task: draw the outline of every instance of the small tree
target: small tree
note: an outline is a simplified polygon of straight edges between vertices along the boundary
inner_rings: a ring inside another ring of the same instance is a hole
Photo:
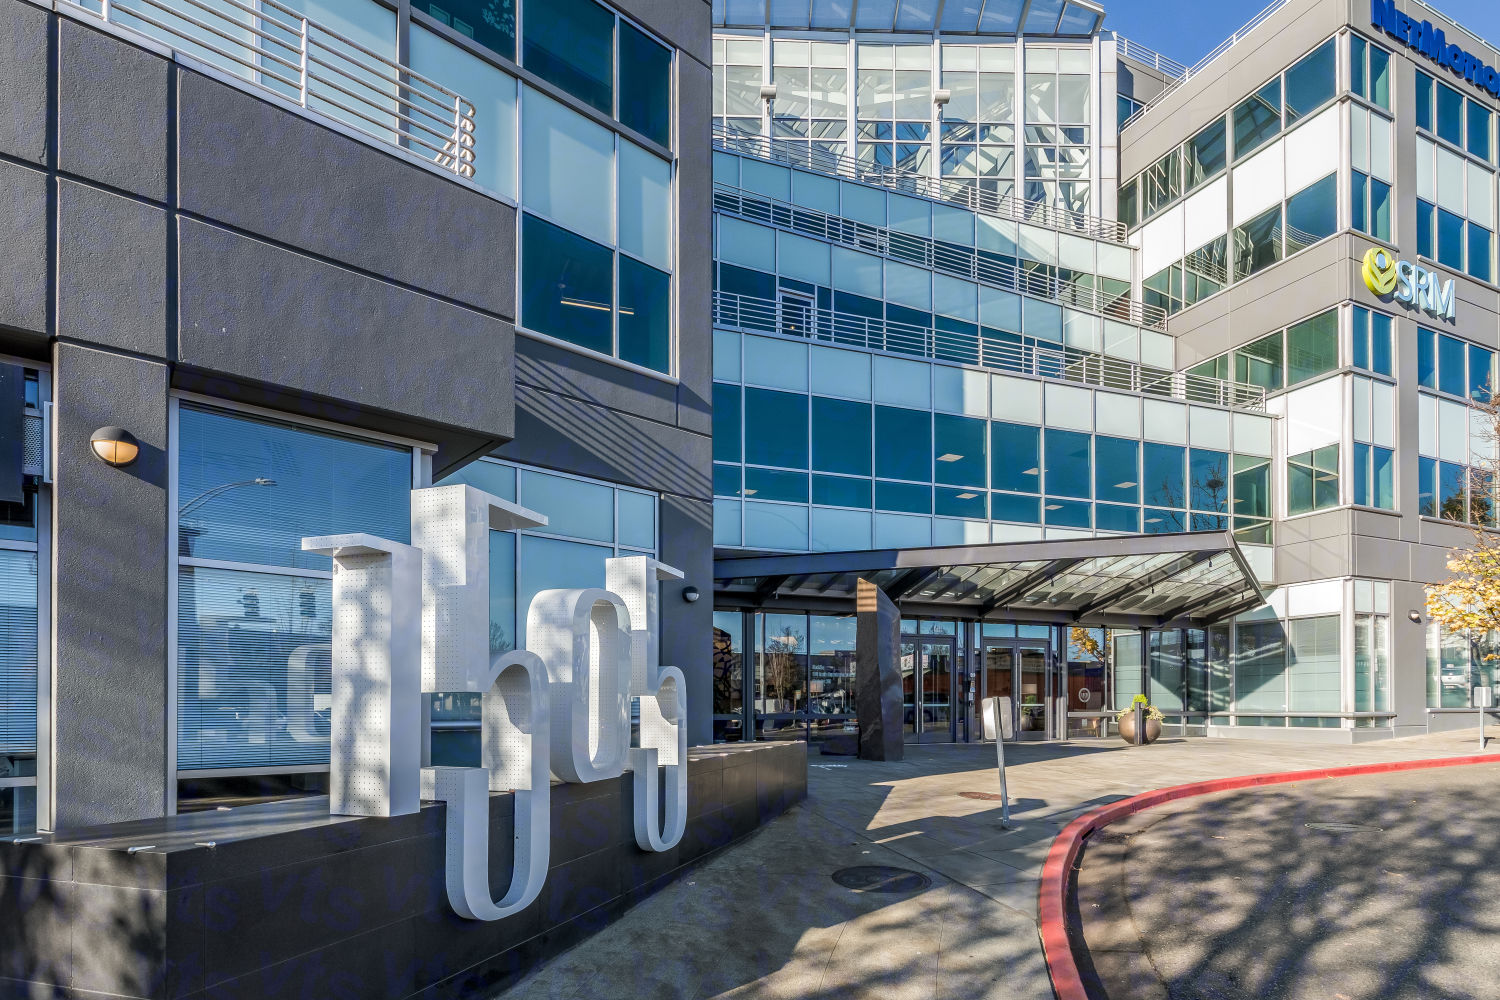
[[[1468,548],[1451,550],[1446,566],[1452,575],[1446,581],[1426,587],[1425,607],[1429,618],[1450,630],[1483,634],[1500,630],[1500,533],[1496,533],[1495,513],[1500,510],[1500,415],[1500,402],[1486,389],[1486,401],[1477,404],[1484,454],[1478,455],[1458,489],[1450,489],[1434,499],[1441,517],[1468,521],[1472,526],[1473,541]],[[1489,643],[1483,658],[1490,661],[1500,657]]]

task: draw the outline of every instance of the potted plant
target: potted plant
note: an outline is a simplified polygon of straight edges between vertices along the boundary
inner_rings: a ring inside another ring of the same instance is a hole
[[[1150,744],[1160,738],[1164,716],[1159,709],[1152,705],[1144,694],[1136,694],[1129,706],[1117,713],[1116,720],[1119,734],[1124,741],[1132,745],[1137,744],[1136,721],[1135,709],[1137,705],[1142,706],[1145,723],[1144,737],[1139,743]]]

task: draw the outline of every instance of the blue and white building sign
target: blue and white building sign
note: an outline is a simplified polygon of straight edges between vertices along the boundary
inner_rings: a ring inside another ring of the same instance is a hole
[[[1492,95],[1500,96],[1500,72],[1476,55],[1446,41],[1444,31],[1425,20],[1420,21],[1396,8],[1394,0],[1372,0],[1371,23],[1390,36],[1452,71],[1457,76],[1485,89]]]

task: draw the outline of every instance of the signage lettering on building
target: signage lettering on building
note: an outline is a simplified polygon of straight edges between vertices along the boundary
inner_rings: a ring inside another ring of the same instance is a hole
[[[1394,0],[1372,0],[1371,17],[1372,24],[1393,38],[1449,70],[1456,76],[1484,89],[1494,96],[1500,96],[1500,72],[1481,58],[1458,45],[1447,42],[1444,31],[1425,20],[1420,21],[1396,8]]]
[[[1443,279],[1440,274],[1408,261],[1394,259],[1386,249],[1377,247],[1369,250],[1363,258],[1361,272],[1366,285],[1376,296],[1393,298],[1397,301],[1422,309],[1439,318],[1454,321],[1456,313],[1455,281],[1451,278]]]
[[[528,648],[491,653],[489,635],[489,533],[543,526],[548,519],[465,484],[413,490],[411,545],[360,533],[303,539],[303,549],[331,556],[334,564],[330,752],[330,812],[336,815],[391,816],[416,813],[423,798],[446,803],[445,880],[450,906],[464,918],[491,921],[517,914],[538,898],[549,869],[551,779],[586,783],[620,777],[627,765],[633,772],[634,835],[641,850],[659,852],[674,848],[684,833],[687,807],[686,684],[680,668],[659,664],[659,583],[683,574],[646,556],[606,559],[605,588],[554,589],[538,592],[526,612]],[[430,767],[430,693],[467,692],[481,696],[481,767]],[[490,794],[511,791],[514,807],[511,880],[501,900],[491,897],[489,868]],[[632,746],[632,705],[638,709],[639,740]],[[666,771],[663,791],[658,782],[658,765]]]

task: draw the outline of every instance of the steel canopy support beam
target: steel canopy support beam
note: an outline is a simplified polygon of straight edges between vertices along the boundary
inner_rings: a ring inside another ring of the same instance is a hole
[[[755,592],[755,599],[757,604],[761,603],[774,597],[779,589],[789,578],[789,574],[780,574],[767,577],[760,583]]]
[[[920,567],[908,570],[887,586],[881,588],[892,601],[900,601],[908,595],[917,591],[925,584],[941,574],[942,569],[934,567]]]
[[[1052,560],[1028,574],[1020,580],[995,594],[979,608],[978,617],[983,619],[995,610],[1008,604],[1035,587],[1043,581],[1064,573],[1085,560],[1080,557]]]
[[[1219,553],[1208,551],[1199,551],[1185,554],[1166,565],[1138,579],[1130,580],[1096,597],[1079,608],[1076,613],[1082,619],[1114,603],[1124,595],[1157,585],[1198,564],[1210,560]]]

